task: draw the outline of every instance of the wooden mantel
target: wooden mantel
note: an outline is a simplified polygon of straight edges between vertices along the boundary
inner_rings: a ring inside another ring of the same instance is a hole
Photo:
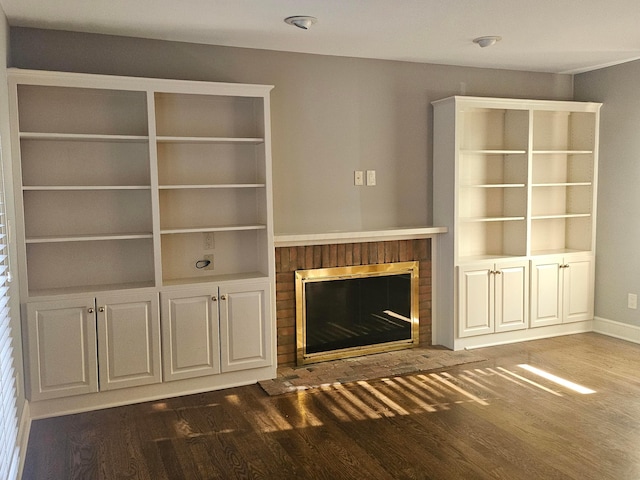
[[[339,231],[320,233],[288,234],[275,234],[274,243],[276,247],[283,247],[346,243],[417,239],[426,238],[432,238],[438,234],[448,233],[447,227],[439,227],[428,226],[424,227],[399,227],[371,230],[345,231]]]

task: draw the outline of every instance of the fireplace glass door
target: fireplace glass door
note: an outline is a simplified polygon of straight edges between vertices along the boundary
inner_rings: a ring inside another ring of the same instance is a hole
[[[297,307],[298,363],[301,364],[365,354],[412,346],[417,343],[418,329],[417,306],[418,268],[417,262],[403,262],[398,263],[349,267],[296,271]]]

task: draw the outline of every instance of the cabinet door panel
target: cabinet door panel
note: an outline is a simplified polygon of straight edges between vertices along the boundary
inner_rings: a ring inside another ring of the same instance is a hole
[[[495,328],[496,332],[505,331],[517,330],[526,328],[528,324],[529,289],[528,280],[529,275],[527,262],[515,264],[499,264],[496,269],[500,273],[495,275],[495,320],[496,324]]]
[[[265,282],[242,285],[228,285],[220,288],[221,297],[220,310],[222,372],[226,372],[272,365],[271,330],[268,319],[270,305],[269,284]]]
[[[30,397],[32,401],[89,393],[98,391],[96,334],[95,314],[88,311],[94,308],[94,297],[88,297],[72,300],[30,303],[26,305],[27,313],[27,333],[30,379]]]
[[[554,258],[532,261],[531,282],[531,327],[560,324],[561,323],[562,311],[562,289],[561,272],[562,258]]]
[[[161,382],[160,357],[159,310],[157,293],[146,294],[102,296],[97,299],[98,312],[99,368],[100,390],[108,390]]]
[[[491,272],[493,266],[468,266],[459,268],[459,315],[458,336],[463,337],[493,332],[494,328],[493,319],[493,282]]]
[[[164,375],[165,380],[172,380],[216,374],[220,372],[219,333],[219,325],[217,305],[217,287],[203,287],[195,289],[162,292],[162,332]],[[211,299],[216,297],[216,303]]]
[[[592,319],[594,303],[593,298],[593,278],[592,267],[593,263],[591,255],[577,258],[569,257],[565,263],[568,267],[564,269],[564,322],[571,322]]]

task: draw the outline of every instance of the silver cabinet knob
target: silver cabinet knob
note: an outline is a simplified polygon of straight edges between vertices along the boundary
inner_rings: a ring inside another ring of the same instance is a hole
[[[228,295],[225,294],[221,295],[221,300],[227,300],[227,296]]]
[[[213,302],[217,302],[217,298],[214,294],[214,296],[212,296],[212,300]]]
[[[94,308],[92,307],[88,307],[87,311],[88,311],[89,314],[93,314],[94,312]]]
[[[105,307],[99,307],[98,311],[101,313],[103,313],[105,311]]]

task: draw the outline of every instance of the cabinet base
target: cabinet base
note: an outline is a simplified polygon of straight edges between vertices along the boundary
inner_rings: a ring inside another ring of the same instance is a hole
[[[552,337],[557,336],[589,332],[593,331],[594,321],[590,320],[530,329],[498,333],[455,339],[452,345],[445,345],[454,350],[471,349],[487,347]]]
[[[277,375],[277,368],[273,366],[249,370],[161,383],[119,390],[105,391],[97,393],[39,401],[29,403],[31,420],[59,416],[125,405],[159,400],[167,398],[200,393],[239,386],[254,384],[261,380],[274,379]]]

